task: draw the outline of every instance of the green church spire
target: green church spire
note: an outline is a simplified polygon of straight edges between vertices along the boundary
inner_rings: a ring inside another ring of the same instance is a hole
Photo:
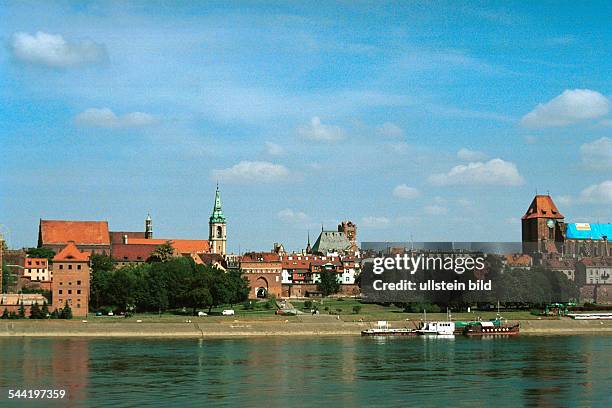
[[[211,214],[210,221],[212,223],[225,223],[225,216],[223,215],[221,203],[220,193],[218,184],[217,182],[217,186],[215,196],[215,202],[212,215]]]

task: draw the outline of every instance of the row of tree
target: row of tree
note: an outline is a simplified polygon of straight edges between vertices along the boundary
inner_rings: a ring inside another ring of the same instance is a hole
[[[40,307],[36,301],[30,308],[29,319],[70,319],[73,317],[71,308],[66,301],[64,307],[58,310],[57,309],[50,313],[46,302]],[[5,308],[0,318],[3,319],[26,319],[25,306],[21,303],[17,313],[13,312],[9,312],[7,308]]]
[[[195,314],[200,309],[209,309],[224,304],[237,304],[247,299],[249,290],[248,282],[239,271],[224,272],[214,267],[196,264],[191,258],[167,256],[161,251],[157,251],[148,263],[126,266],[115,270],[112,259],[103,255],[92,255],[92,277],[90,285],[90,309],[97,311],[106,308],[127,312],[161,312],[169,310],[188,308]]]

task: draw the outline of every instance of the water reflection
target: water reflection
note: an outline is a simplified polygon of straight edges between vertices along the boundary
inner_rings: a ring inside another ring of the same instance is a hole
[[[577,337],[524,337],[502,339],[427,338],[288,338],[282,337],[214,340],[190,339],[168,340],[156,339],[1,339],[0,388],[66,388],[71,404],[98,406],[162,404],[181,405],[270,405],[274,406],[331,405],[349,406],[366,405],[405,405],[408,400],[411,404],[430,405],[453,404],[487,406],[505,401],[512,405],[543,406],[610,405],[609,387],[612,382],[610,348],[612,344],[610,337],[585,336]]]

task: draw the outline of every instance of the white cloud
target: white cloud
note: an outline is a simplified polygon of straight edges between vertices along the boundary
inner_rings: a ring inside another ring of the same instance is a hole
[[[280,145],[272,142],[266,141],[265,144],[266,148],[266,152],[270,155],[277,156],[283,155],[285,151],[283,147]]]
[[[343,129],[337,126],[323,124],[318,116],[314,116],[311,120],[310,124],[303,126],[298,129],[298,134],[302,137],[306,139],[324,141],[337,141],[345,138],[345,133]]]
[[[413,199],[419,197],[421,194],[419,190],[413,187],[410,187],[405,184],[401,184],[397,186],[396,186],[393,191],[393,195],[396,197],[406,199]]]
[[[457,153],[458,160],[459,159],[465,161],[472,162],[485,160],[488,156],[484,153],[479,151],[472,150],[465,148],[461,148]]]
[[[428,205],[423,208],[423,211],[428,215],[444,215],[448,214],[448,208],[438,205]]]
[[[52,67],[66,67],[101,62],[107,59],[107,54],[104,45],[96,43],[90,40],[85,40],[78,42],[71,42],[64,39],[62,35],[46,33],[39,31],[33,35],[23,32],[18,32],[14,34],[11,42],[11,49],[17,59],[30,63],[44,65]]]
[[[556,196],[555,199],[556,202],[561,205],[566,206],[572,205],[573,201],[573,199],[571,196],[567,195],[559,195],[561,196]]]
[[[400,154],[405,154],[409,151],[410,147],[409,143],[403,142],[398,142],[394,143],[388,143],[387,146],[393,153]]]
[[[361,221],[361,225],[364,227],[371,228],[386,228],[390,226],[391,222],[390,218],[384,217],[374,216],[371,216],[367,217],[363,217]]]
[[[114,128],[137,127],[149,125],[154,123],[158,120],[152,115],[141,112],[134,112],[125,114],[121,116],[116,115],[110,108],[92,108],[80,113],[75,117],[75,121],[78,125],[95,127]]]
[[[213,170],[213,178],[221,181],[232,182],[258,182],[267,183],[284,180],[289,176],[289,171],[285,166],[268,162],[260,161],[242,161],[237,164],[229,168]]]
[[[598,184],[592,185],[584,189],[580,194],[580,199],[585,202],[592,203],[596,203],[605,204],[612,203],[612,180],[607,180]]]
[[[607,137],[603,137],[592,142],[583,144],[580,148],[581,157],[583,162],[586,166],[598,169],[603,169],[612,168],[612,139]]]
[[[289,224],[306,224],[310,218],[303,212],[299,211],[295,211],[291,209],[287,208],[282,210],[277,213],[277,217],[283,222]]]
[[[554,127],[571,125],[585,120],[601,118],[609,113],[610,107],[610,101],[603,95],[598,92],[586,89],[577,89],[573,90],[566,90],[561,94],[544,104],[539,104],[535,109],[524,116],[521,121],[522,125],[530,127]]]
[[[429,181],[433,184],[438,185],[492,185],[515,186],[523,184],[523,178],[519,173],[514,163],[505,161],[499,158],[495,158],[486,162],[473,162],[466,165],[459,165],[452,168],[448,173],[440,174],[435,174],[429,177]]]
[[[376,128],[377,135],[384,137],[400,137],[404,136],[404,132],[402,128],[395,124],[390,122],[386,122]]]

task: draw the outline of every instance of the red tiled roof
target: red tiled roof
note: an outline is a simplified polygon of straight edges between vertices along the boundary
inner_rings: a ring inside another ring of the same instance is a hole
[[[47,258],[25,258],[25,267],[35,267],[33,266],[42,267],[46,267],[48,262]],[[38,266],[35,262],[39,262]]]
[[[531,266],[532,264],[532,259],[529,255],[525,254],[511,254],[505,256],[506,262],[509,266],[519,267],[520,266]]]
[[[522,219],[542,218],[563,219],[564,217],[558,210],[552,199],[549,195],[536,195]]]
[[[138,232],[118,231],[112,231],[108,234],[110,234],[110,240],[112,244],[119,244],[123,243],[123,239],[124,235],[127,235],[128,239],[128,244],[130,239],[144,239],[145,237],[145,233],[143,232]]]
[[[197,240],[175,239],[141,239],[137,238],[131,239],[128,238],[128,245],[139,244],[159,246],[167,242],[170,242],[173,248],[182,254],[189,253],[205,253],[210,252],[209,240]]]
[[[42,245],[49,244],[65,244],[73,240],[77,245],[110,245],[110,239],[107,221],[73,221],[51,220],[40,220],[39,234]]]
[[[159,246],[155,244],[113,244],[112,249],[112,259],[118,262],[123,262],[127,261],[132,262],[143,262],[147,260],[150,256],[153,251]]]
[[[276,253],[260,252],[258,253],[245,253],[242,257],[241,262],[276,262],[280,261],[281,257]]]
[[[90,254],[89,252],[81,252],[76,246],[74,241],[70,241],[53,259],[54,262],[64,262],[69,261],[82,262],[86,262],[89,260]]]
[[[292,269],[299,269],[306,270],[310,268],[310,260],[299,260],[295,259],[291,260],[283,259],[282,262],[282,268],[285,269],[291,270]]]

